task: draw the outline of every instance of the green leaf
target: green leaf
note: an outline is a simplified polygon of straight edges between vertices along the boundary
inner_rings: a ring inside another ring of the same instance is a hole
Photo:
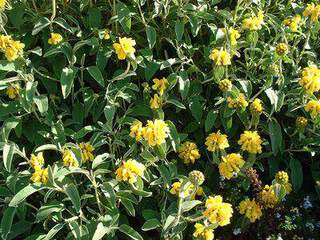
[[[64,208],[64,205],[61,203],[50,203],[48,204],[42,205],[38,211],[36,217],[36,221],[39,222],[44,220],[53,213],[56,212],[62,212]]]
[[[282,148],[282,134],[281,127],[277,121],[276,119],[272,119],[268,124],[269,130],[269,134],[271,139],[271,143],[272,151],[275,157],[278,154],[279,150],[283,149]]]
[[[186,107],[179,101],[175,99],[171,98],[167,99],[166,103],[170,103],[181,109],[186,109]]]
[[[177,152],[177,149],[180,144],[180,139],[179,134],[173,122],[169,121],[166,121],[168,125],[170,130],[169,135],[170,141],[171,139],[171,144],[175,152],[176,150]]]
[[[155,229],[161,226],[161,224],[158,219],[154,218],[152,219],[150,219],[145,222],[142,227],[143,232],[144,231],[148,231],[154,229]]]
[[[13,72],[17,71],[18,68],[16,67],[18,67],[16,63],[14,62],[9,62],[5,60],[0,60],[0,70],[3,71],[9,72],[13,71]]]
[[[202,118],[203,108],[201,103],[199,99],[199,98],[196,97],[192,99],[191,100],[189,103],[189,107],[191,111],[192,115],[197,121],[199,124]]]
[[[34,150],[36,152],[41,152],[47,150],[53,150],[58,151],[58,147],[56,145],[52,144],[47,144],[43,145],[39,147]]]
[[[103,87],[105,86],[105,84],[103,76],[101,72],[97,66],[91,66],[87,68],[88,71],[91,76]]]
[[[41,95],[39,96],[34,97],[34,101],[37,106],[40,113],[44,113],[48,111],[48,100],[47,96]]]
[[[189,211],[196,206],[202,203],[201,201],[197,200],[190,200],[192,201],[187,201],[183,202],[182,207],[182,212],[185,212]]]
[[[205,131],[208,132],[211,130],[215,123],[216,118],[217,120],[218,112],[216,111],[209,111],[209,112],[205,121]]]
[[[105,235],[109,233],[111,230],[110,228],[103,225],[104,224],[100,222],[100,223],[97,224],[97,227],[94,234],[92,238],[92,240],[98,240],[102,239]]]
[[[17,206],[27,198],[27,197],[36,192],[46,188],[41,184],[30,184],[32,185],[28,185],[19,191],[11,200],[9,204],[10,207],[15,207]]]
[[[107,104],[104,109],[104,114],[107,121],[107,124],[110,129],[112,129],[113,121],[113,120],[116,110],[115,106],[110,104]]]
[[[72,202],[74,207],[77,212],[79,212],[81,208],[81,201],[79,193],[77,187],[73,183],[66,186],[65,191],[68,196]]]
[[[131,27],[131,16],[130,11],[127,6],[123,3],[119,1],[116,6],[116,10],[118,17],[118,19],[122,27],[127,34],[130,33]]]
[[[123,225],[120,225],[119,229],[121,232],[125,234],[132,239],[137,240],[143,240],[142,236],[136,231],[131,227],[125,224],[121,224]]]
[[[9,207],[7,208],[3,208],[5,209],[3,213],[2,213],[3,215],[1,221],[1,235],[2,239],[7,239],[7,237],[11,230],[11,225],[12,227],[13,220],[16,210],[17,209],[13,207]]]
[[[155,29],[153,27],[149,26],[146,27],[146,32],[147,38],[149,45],[149,47],[151,50],[154,46],[156,42],[156,38],[157,34]]]
[[[64,226],[66,224],[62,223],[58,223],[60,224],[57,224],[51,229],[50,230],[45,237],[44,240],[49,240],[53,238]]]
[[[185,99],[187,96],[189,92],[190,85],[190,81],[186,72],[181,72],[178,77],[179,89],[182,99]]]
[[[62,92],[64,99],[67,98],[70,93],[72,88],[73,88],[73,82],[77,72],[77,69],[73,67],[64,67],[61,74],[61,80],[60,78],[61,84]]]
[[[42,19],[41,17],[35,25],[32,31],[32,35],[36,35],[38,33],[43,29],[50,25],[50,20],[48,18],[44,17],[42,17]]]
[[[55,23],[71,33],[73,33],[73,31],[69,24],[66,22],[66,20],[60,17],[59,17],[55,19],[54,22]]]
[[[14,153],[15,148],[13,144],[8,144],[6,143],[3,148],[3,160],[5,169],[9,172],[11,172],[12,161]]]
[[[289,164],[290,169],[291,171],[291,175],[290,173],[293,188],[295,192],[298,192],[302,185],[303,181],[303,172],[301,163],[297,160],[293,158],[291,158]]]
[[[175,29],[176,37],[177,41],[181,41],[182,37],[183,37],[184,29],[184,22],[177,20],[175,23]]]

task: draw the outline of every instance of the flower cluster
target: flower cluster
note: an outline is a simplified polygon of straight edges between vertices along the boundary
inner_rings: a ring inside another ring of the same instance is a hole
[[[261,29],[263,24],[264,24],[264,13],[263,11],[259,11],[257,15],[252,14],[252,16],[243,20],[242,25],[243,23],[243,28],[246,29],[253,31],[259,30]]]
[[[259,202],[266,208],[273,208],[278,204],[279,200],[275,193],[274,188],[273,186],[265,185],[261,192],[258,195]]]
[[[303,16],[307,17],[311,17],[310,18],[312,22],[317,22],[320,15],[320,4],[316,5],[314,3],[310,3],[309,5],[308,3],[304,11],[303,12]]]
[[[244,215],[253,223],[257,220],[261,218],[262,214],[262,210],[260,206],[255,200],[256,199],[249,200],[251,199],[246,199],[242,201],[241,201],[239,205],[239,212]]]
[[[190,163],[194,164],[196,160],[200,158],[200,154],[197,146],[195,143],[187,141],[182,144],[178,150],[179,156],[184,162],[185,164],[189,164]]]
[[[48,170],[47,168],[43,168],[45,162],[44,160],[43,153],[41,152],[36,155],[32,154],[30,159],[29,162],[30,166],[34,169],[34,172],[31,177],[31,181],[35,182],[36,183],[47,183],[48,179]]]
[[[215,152],[219,150],[224,150],[224,149],[229,147],[228,138],[227,140],[227,135],[219,133],[221,132],[219,130],[218,132],[209,134],[209,135],[206,139],[205,145],[207,146],[208,151]]]
[[[314,92],[318,92],[320,89],[320,69],[316,68],[318,67],[313,65],[303,69],[301,79],[299,80],[299,84],[303,87],[308,94],[313,94]]]
[[[195,226],[195,232],[193,234],[194,237],[197,238],[205,240],[213,240],[214,238],[214,234],[213,229],[209,227],[199,223],[196,223]]]
[[[9,62],[14,61],[18,58],[23,56],[23,50],[25,46],[25,45],[19,41],[17,41],[13,40],[11,36],[1,35],[0,36],[0,51],[4,52],[5,56]]]
[[[256,114],[258,115],[262,113],[263,109],[262,101],[260,99],[256,98],[257,99],[253,99],[255,100],[251,103],[249,108],[252,114]]]
[[[243,94],[239,94],[236,98],[230,97],[227,98],[228,106],[229,108],[236,109],[243,109],[247,107],[248,105],[248,103]]]
[[[232,82],[228,79],[224,79],[220,81],[219,84],[219,89],[224,92],[231,90],[232,86]]]
[[[288,27],[289,27],[292,32],[297,32],[299,27],[302,23],[302,19],[300,15],[296,15],[296,16],[288,18],[283,21],[283,24]]]
[[[262,151],[262,147],[261,145],[262,141],[257,131],[244,131],[244,133],[240,135],[240,140],[239,138],[238,144],[241,145],[241,149],[244,151],[246,151],[253,154],[261,153]]]
[[[222,47],[219,51],[219,49],[213,49],[210,55],[210,59],[213,60],[214,63],[219,66],[221,65],[225,66],[226,65],[231,65],[231,57],[229,53],[225,50]]]
[[[136,160],[130,159],[126,161],[123,161],[122,165],[116,170],[116,179],[119,181],[126,181],[132,184],[136,182],[138,177],[144,176],[143,175],[145,168],[145,166],[141,163],[137,162]]]
[[[299,116],[296,118],[296,126],[300,129],[302,129],[306,127],[308,123],[308,121],[305,117]]]
[[[153,146],[160,145],[166,141],[164,140],[168,137],[169,129],[168,125],[163,120],[157,119],[153,121],[148,120],[146,125],[147,126],[143,127],[141,122],[137,120],[134,121],[130,128],[130,136],[136,138],[137,142],[138,141],[143,137],[143,138],[149,145],[153,147]]]
[[[239,172],[241,167],[243,166],[245,162],[240,154],[232,153],[224,157],[223,155],[222,160],[222,161],[219,165],[219,171],[220,175],[221,175],[227,179],[231,179],[235,174]]]
[[[311,118],[313,118],[313,119],[317,117],[320,113],[320,104],[319,100],[310,100],[305,106],[304,108],[306,112],[310,112]]]
[[[134,40],[131,38],[123,37],[122,39],[120,36],[119,41],[119,43],[115,43],[114,42],[113,47],[115,50],[119,60],[123,60],[127,58],[127,56],[132,57],[134,56],[135,51],[136,51],[134,47],[136,44],[135,40]]]
[[[19,84],[13,84],[8,87],[6,92],[8,96],[10,99],[14,99],[18,97],[19,96],[19,92],[20,88]]]
[[[61,41],[62,43],[63,37],[58,33],[51,33],[51,36],[48,40],[48,44],[53,45],[58,45]]]
[[[76,158],[74,154],[71,150],[67,149],[65,149],[63,153],[63,158],[62,156],[63,161],[63,165],[69,167],[79,167],[79,163]]]
[[[207,199],[205,205],[206,209],[203,213],[204,216],[208,219],[210,223],[219,225],[220,226],[224,226],[229,224],[233,213],[232,205],[228,203],[223,202],[223,198],[218,195],[213,197],[211,196]]]
[[[87,162],[88,161],[93,161],[94,157],[94,156],[92,152],[94,151],[94,147],[89,143],[83,143],[85,142],[79,144],[79,145],[81,152],[81,156],[83,163]]]
[[[193,184],[188,182],[184,185],[182,185],[182,181],[175,181],[171,186],[170,193],[177,196],[181,198],[185,198],[190,197],[191,199],[195,199],[196,196],[202,196],[203,194],[203,188],[201,187],[197,187]],[[183,189],[180,188],[183,186]]]

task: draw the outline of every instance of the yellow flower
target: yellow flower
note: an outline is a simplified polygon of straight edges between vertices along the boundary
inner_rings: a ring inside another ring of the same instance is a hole
[[[219,84],[219,89],[224,92],[231,90],[232,86],[232,84],[230,80],[228,79],[224,79],[220,81]]]
[[[240,202],[239,207],[240,214],[242,214],[246,216],[250,221],[252,223],[261,218],[262,214],[262,212],[261,207],[257,204],[255,200],[253,200],[247,199]]]
[[[285,55],[288,51],[288,45],[284,43],[280,43],[276,45],[275,49],[277,54],[280,55]]]
[[[320,5],[315,5],[314,3],[310,3],[309,5],[308,3],[303,13],[303,16],[308,17],[310,16],[311,17],[311,21],[314,22],[318,21],[318,19],[320,15]]]
[[[228,107],[233,109],[242,108],[246,108],[248,106],[248,102],[246,100],[244,95],[243,94],[239,94],[239,96],[235,98],[228,97],[227,99],[228,105]]]
[[[31,179],[33,182],[38,183],[45,183],[43,184],[47,183],[48,179],[48,170],[47,168],[43,169],[39,168],[40,169],[35,169],[35,171],[32,176]]]
[[[283,24],[291,29],[291,31],[295,32],[299,30],[298,29],[302,22],[301,20],[301,16],[300,15],[296,15],[295,17],[285,19],[283,22]]]
[[[14,40],[9,36],[0,35],[0,50],[4,52],[6,57],[8,61],[13,61],[17,59],[19,57],[23,55],[23,49],[25,46],[24,44],[19,41],[16,41]]]
[[[229,147],[228,138],[227,140],[227,135],[223,134],[220,133],[220,129],[218,132],[209,134],[209,135],[206,139],[205,145],[207,146],[208,151],[215,152],[218,150],[222,150],[228,147]]]
[[[262,205],[267,208],[273,208],[277,205],[279,200],[278,199],[274,191],[272,186],[266,185],[265,186],[262,191],[258,194],[259,200]]]
[[[184,163],[187,164],[191,163],[194,164],[196,160],[200,158],[200,154],[197,146],[195,143],[187,141],[188,142],[184,142],[178,150],[179,156],[182,160],[183,158]]]
[[[317,100],[310,100],[306,105],[304,108],[306,112],[310,112],[310,114],[312,118],[316,118],[319,115],[320,111],[320,102]]]
[[[313,65],[308,67],[307,67],[302,70],[302,76],[300,80],[299,81],[300,86],[302,86],[308,94],[313,94],[314,92],[318,92],[320,89],[320,69],[316,68],[318,67]]]
[[[48,40],[48,44],[52,45],[56,45],[60,43],[63,39],[63,37],[58,33],[51,33],[51,36]]]
[[[126,181],[130,183],[134,183],[137,181],[137,177],[140,176],[140,178],[143,174],[145,169],[145,166],[141,163],[140,163],[135,160],[130,159],[128,160],[123,162],[123,163],[116,171],[116,179],[119,181]]]
[[[79,164],[73,152],[67,149],[65,151],[64,149],[63,156],[63,165],[69,167],[79,167]]]
[[[166,78],[161,78],[163,79],[154,78],[156,79],[153,79],[154,84],[152,85],[152,89],[158,91],[160,96],[162,96],[163,95],[165,90],[167,89],[168,81]]]
[[[37,155],[31,154],[31,159],[30,157],[29,163],[32,168],[36,170],[41,169],[44,165],[45,161],[44,160],[43,153],[41,152],[40,151]]]
[[[237,39],[239,39],[241,35],[240,35],[239,31],[233,28],[230,28],[228,32],[229,32],[230,40],[232,46],[233,46],[237,44]]]
[[[261,102],[263,102],[260,99],[256,98],[250,105],[250,110],[252,114],[261,114],[263,110],[263,107]]]
[[[154,97],[150,99],[150,107],[153,109],[158,109],[160,108],[162,104],[162,100],[161,99],[158,95],[159,94],[154,94]]]
[[[210,59],[214,61],[215,64],[220,66],[221,65],[231,65],[231,57],[229,53],[221,48],[220,50],[216,49],[213,49],[209,57],[210,57]]]
[[[7,0],[0,0],[0,11],[3,11],[5,9]]]
[[[302,128],[301,129],[306,127],[308,123],[308,120],[304,117],[300,116],[296,118],[296,125],[298,128]]]
[[[110,34],[108,29],[105,29],[104,31],[104,35],[103,36],[104,40],[106,40],[110,39]]]
[[[241,167],[243,166],[245,162],[240,154],[232,153],[224,157],[223,155],[222,160],[222,161],[219,165],[219,171],[220,175],[221,175],[227,179],[231,179],[234,175],[234,173],[238,173],[239,172]]]
[[[93,161],[94,157],[95,156],[91,153],[94,151],[94,147],[88,143],[83,143],[83,142],[79,144],[79,146],[81,150],[81,156],[83,163],[84,163],[90,160],[91,161]]]
[[[243,132],[245,133],[241,134],[238,144],[241,145],[241,149],[244,151],[248,151],[250,153],[255,154],[260,153],[262,152],[262,148],[261,145],[262,141],[257,131],[245,131]]]
[[[232,205],[228,203],[223,202],[223,198],[218,195],[214,197],[211,196],[207,199],[205,204],[206,208],[206,209],[203,213],[204,216],[213,224],[217,224],[220,226],[224,226],[229,224],[233,213]]]
[[[292,191],[292,187],[291,183],[287,182],[288,183],[283,184],[284,188],[285,188],[286,194],[288,194]]]
[[[194,185],[190,183],[186,183],[183,189],[183,192],[181,192],[182,181],[178,181],[176,182],[174,182],[171,186],[170,193],[179,197],[184,198],[191,196],[191,199],[195,199],[196,196],[200,196],[203,195],[203,191],[202,187],[198,187],[196,191],[195,192],[195,187]]]
[[[18,97],[19,96],[19,92],[20,86],[18,84],[14,84],[14,85],[9,86],[6,91],[7,94],[10,99],[14,99]]]
[[[202,185],[205,180],[205,176],[204,175],[201,171],[195,170],[194,170],[190,172],[188,176],[189,181],[196,186],[198,186]]]
[[[209,228],[206,228],[206,226],[199,223],[196,223],[195,226],[195,232],[193,233],[193,237],[204,240],[213,240],[214,238],[214,234],[213,229]]]
[[[150,146],[153,146],[160,145],[165,142],[165,140],[168,136],[169,130],[168,125],[162,120],[157,119],[153,121],[148,120],[147,123],[146,127],[143,128],[143,133],[142,131],[143,138],[147,141]]]
[[[119,43],[114,43],[113,46],[115,50],[119,60],[124,60],[129,54],[129,56],[134,54],[136,50],[135,50],[134,46],[136,45],[135,39],[134,41],[132,38],[123,37],[122,39],[120,36],[119,41]]]
[[[252,16],[243,20],[242,25],[243,28],[246,29],[253,31],[259,30],[261,29],[263,24],[264,24],[264,13],[263,11],[259,11],[257,15],[252,14]]]
[[[136,139],[136,141],[139,141],[141,139],[143,130],[143,126],[141,122],[138,120],[136,120],[131,124],[130,129],[130,135],[131,137]]]

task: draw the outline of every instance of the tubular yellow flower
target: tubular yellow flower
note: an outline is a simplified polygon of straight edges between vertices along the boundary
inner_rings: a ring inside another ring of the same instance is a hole
[[[248,106],[248,102],[246,100],[244,95],[243,94],[239,94],[239,96],[235,98],[228,97],[227,99],[228,105],[228,107],[233,109],[242,108],[242,109],[247,107]]]
[[[242,214],[246,216],[250,221],[252,223],[261,218],[262,214],[262,212],[261,207],[257,204],[255,200],[253,200],[247,199],[240,202],[239,207],[240,214]]]
[[[207,146],[208,151],[215,152],[218,150],[222,150],[228,147],[229,147],[228,138],[227,140],[227,135],[223,134],[220,133],[220,129],[218,132],[209,134],[209,135],[206,139],[205,145]]]
[[[272,186],[266,185],[265,186],[261,192],[259,193],[258,197],[261,204],[266,208],[273,208],[277,205],[279,201],[274,191]]]
[[[205,204],[206,208],[206,209],[203,213],[204,216],[213,224],[217,224],[220,226],[224,226],[229,224],[233,213],[232,205],[228,203],[223,202],[223,198],[218,195],[214,197],[211,196],[207,199]]]
[[[296,125],[297,127],[302,129],[306,127],[308,123],[308,120],[304,117],[300,116],[296,118]]]
[[[282,184],[287,183],[289,181],[289,177],[287,173],[288,172],[282,171],[280,171],[275,175],[275,179],[277,183]]]
[[[158,95],[159,94],[154,94],[154,97],[150,99],[150,107],[153,109],[158,109],[160,108],[162,104],[162,100],[161,99]]]
[[[135,160],[130,159],[128,160],[123,162],[123,163],[116,171],[116,179],[119,181],[126,181],[130,183],[135,183],[137,180],[138,175],[140,178],[143,174],[145,169],[145,166],[141,163],[140,163]]]
[[[157,119],[153,121],[148,120],[147,123],[146,127],[143,128],[143,133],[142,131],[143,138],[147,141],[150,146],[153,146],[160,145],[165,142],[165,140],[168,136],[169,130],[168,125],[162,120]]]
[[[163,95],[165,90],[167,89],[168,81],[166,78],[161,78],[163,79],[154,78],[156,79],[153,79],[154,84],[152,85],[152,89],[158,91],[159,95],[161,96]]]
[[[262,141],[257,131],[245,131],[243,132],[245,133],[241,134],[238,144],[241,145],[241,149],[250,153],[255,154],[260,153],[262,152],[262,148],[261,145]]]
[[[95,156],[91,153],[94,151],[94,147],[88,143],[83,143],[83,142],[79,144],[79,146],[81,150],[81,156],[83,163],[84,163],[90,160],[91,161],[93,161],[94,157]]]
[[[64,149],[63,156],[63,165],[69,167],[79,167],[79,164],[75,156],[72,151],[71,151],[67,149],[65,151]]]
[[[228,32],[229,33],[231,45],[233,46],[237,44],[237,39],[239,39],[241,35],[240,35],[239,31],[233,28],[230,28]]]
[[[283,55],[287,54],[288,50],[288,45],[284,43],[280,43],[276,45],[275,49],[277,54],[281,56],[282,55]]]
[[[230,80],[228,79],[224,79],[220,81],[219,84],[219,89],[224,92],[231,90],[232,86],[232,84]]]
[[[206,226],[199,223],[196,223],[195,226],[195,232],[193,233],[193,237],[204,240],[213,240],[214,238],[214,234],[213,229],[209,228],[206,228]]]
[[[219,171],[220,175],[221,175],[227,179],[231,179],[234,175],[234,173],[239,173],[241,166],[242,168],[245,162],[240,154],[232,153],[224,157],[222,157],[222,161],[219,165]]]
[[[313,119],[317,117],[320,113],[320,102],[317,100],[310,100],[306,105],[304,108],[306,112],[310,112],[311,118],[313,118]]]
[[[11,36],[0,35],[0,49],[5,55],[8,61],[14,61],[19,57],[23,55],[23,52],[24,44],[19,41],[16,41],[11,38]]]
[[[291,31],[296,32],[298,31],[298,29],[302,22],[301,16],[300,15],[296,15],[295,17],[285,19],[283,22],[283,24],[291,29]]]
[[[31,178],[31,182],[32,181],[36,183],[45,183],[43,184],[47,183],[48,179],[48,170],[47,168],[43,169],[39,168],[40,169],[35,169],[35,171],[32,176]]]
[[[53,45],[58,45],[63,39],[63,37],[58,33],[51,33],[51,36],[48,40],[48,44]]]
[[[313,94],[314,92],[318,92],[320,89],[320,69],[316,68],[318,67],[313,65],[308,67],[307,67],[302,70],[302,76],[300,80],[299,81],[300,86],[302,86],[308,94]]]
[[[14,84],[14,85],[9,86],[6,91],[7,95],[10,99],[14,99],[18,97],[19,96],[19,92],[20,86],[18,84]]]
[[[29,163],[32,168],[36,170],[41,169],[44,165],[45,161],[43,155],[42,151],[41,153],[40,151],[37,155],[31,154],[31,159],[30,157]]]
[[[131,124],[130,129],[130,135],[131,137],[136,139],[136,141],[139,141],[141,139],[143,130],[143,126],[141,122],[138,120],[136,120]]]
[[[210,57],[210,59],[214,61],[215,64],[219,66],[222,65],[231,65],[231,57],[229,53],[221,48],[220,50],[216,49],[213,49],[209,57]]]
[[[262,101],[260,99],[256,98],[250,105],[250,110],[252,114],[261,114],[263,110]]]
[[[5,9],[7,0],[0,0],[0,11],[3,11]]]
[[[252,16],[243,20],[242,25],[243,29],[245,29],[253,31],[259,30],[261,29],[263,24],[264,24],[264,13],[263,11],[259,11],[257,15],[252,14]]]
[[[110,38],[110,33],[108,29],[105,29],[104,32],[103,39],[105,40],[109,40]]]
[[[128,55],[130,56],[134,54],[136,50],[135,50],[134,46],[136,45],[135,39],[134,41],[132,38],[123,37],[122,39],[120,36],[119,41],[119,43],[114,43],[113,46],[115,50],[119,60],[125,60]]]
[[[183,160],[185,164],[189,164],[190,163],[194,164],[196,160],[200,158],[200,154],[197,146],[195,143],[187,141],[188,142],[183,143],[179,149],[178,148],[179,157]]]
[[[314,22],[318,21],[318,19],[320,15],[320,5],[315,5],[314,3],[310,3],[309,5],[308,3],[304,11],[303,12],[303,16],[308,17],[310,17],[311,21]]]

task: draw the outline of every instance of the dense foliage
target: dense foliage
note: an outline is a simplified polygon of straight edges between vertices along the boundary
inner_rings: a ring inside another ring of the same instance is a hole
[[[0,117],[1,125],[0,148],[2,152],[0,167],[0,211],[1,215],[0,236],[4,239],[203,239],[320,239],[319,201],[320,191],[320,102],[318,93],[320,89],[320,46],[319,31],[320,5],[318,1],[286,0],[35,0],[0,0]]]

